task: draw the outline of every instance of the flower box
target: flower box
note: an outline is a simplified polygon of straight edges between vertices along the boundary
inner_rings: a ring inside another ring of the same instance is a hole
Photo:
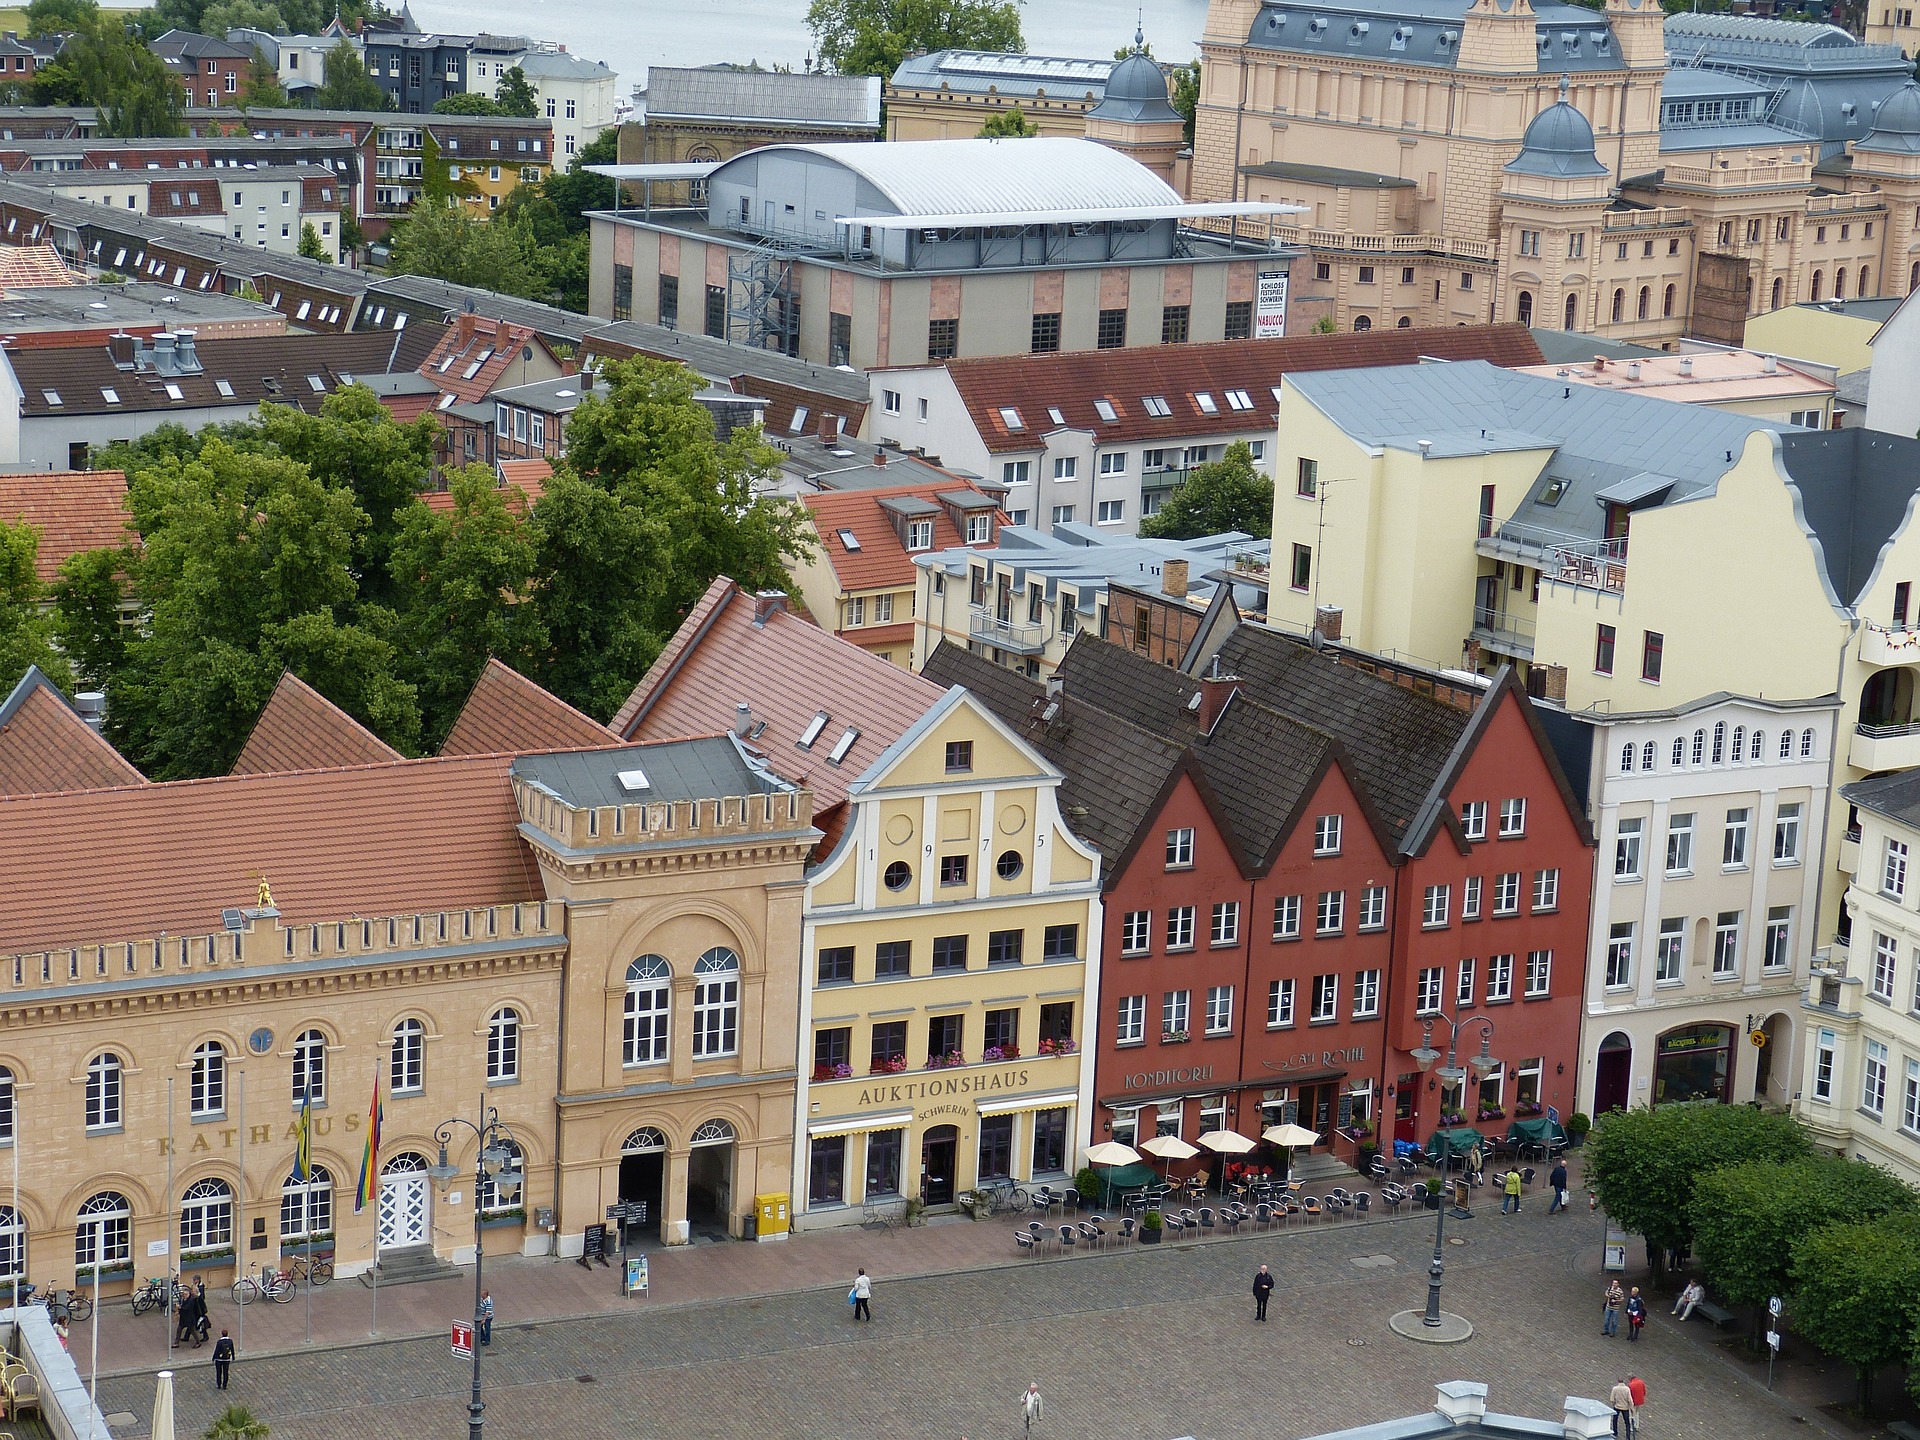
[[[895,1055],[874,1060],[871,1064],[869,1074],[876,1075],[904,1073],[908,1067],[904,1055]]]
[[[1015,1060],[1021,1057],[1018,1045],[1006,1045],[1004,1046],[989,1046],[983,1051],[982,1058],[983,1063],[991,1063]]]
[[[1161,1038],[1161,1044],[1168,1044],[1185,1043],[1190,1039],[1190,1032],[1186,1030],[1163,1031]]]
[[[852,1078],[853,1072],[851,1065],[844,1063],[833,1065],[815,1065],[812,1078],[814,1082],[825,1082],[834,1080]]]
[[[1042,1039],[1038,1047],[1038,1054],[1042,1056],[1071,1055],[1077,1050],[1077,1042],[1070,1038]]]
[[[925,1068],[932,1069],[953,1068],[964,1066],[967,1062],[963,1054],[954,1050],[943,1055],[930,1055],[927,1060]]]

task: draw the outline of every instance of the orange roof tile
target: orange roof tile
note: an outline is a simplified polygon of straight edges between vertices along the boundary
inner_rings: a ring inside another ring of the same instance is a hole
[[[36,666],[31,668],[0,706],[0,795],[22,795],[145,783],[145,778],[70,706],[66,699]]]
[[[517,832],[519,816],[509,781],[510,756],[402,761],[356,768],[228,777],[0,800],[0,873],[8,877],[9,903],[0,909],[0,954],[219,929],[222,908],[253,904],[261,877],[269,880],[286,924],[484,906],[542,898],[537,868]]]
[[[1064,426],[1090,431],[1098,444],[1236,433],[1271,427],[1278,408],[1273,392],[1287,372],[1414,364],[1424,357],[1483,360],[1508,367],[1540,363],[1543,355],[1525,326],[1502,324],[1366,332],[951,360],[945,366],[988,451],[1034,451],[1044,448],[1046,433]],[[1149,413],[1146,400],[1165,401],[1166,416]],[[1097,401],[1110,405],[1116,418],[1107,421],[1095,407]],[[1195,396],[1208,394],[1215,410],[1203,411]],[[1002,416],[1004,410],[1020,417],[1017,431]],[[1237,408],[1229,392],[1247,401]],[[1060,411],[1061,421],[1053,421],[1048,409]]]
[[[126,483],[124,472],[104,470],[0,474],[0,523],[33,525],[40,533],[35,573],[43,584],[51,584],[61,563],[72,554],[126,545],[132,539],[124,506]]]
[[[544,494],[544,482],[552,477],[554,471],[550,459],[529,457],[518,459],[501,459],[496,462],[496,471],[505,484],[519,486],[527,492],[530,499],[537,500]]]
[[[417,371],[447,394],[456,395],[464,404],[483,400],[526,346],[537,345],[550,351],[544,339],[533,328],[471,313],[461,313]]]
[[[708,589],[614,721],[615,730],[629,740],[660,740],[732,727],[740,704],[750,707],[752,718],[746,739],[785,780],[811,788],[817,796],[816,815],[845,800],[851,783],[945,693],[941,688],[834,635],[778,604],[756,624],[757,599],[723,576]],[[828,757],[851,727],[859,733],[838,765]],[[820,715],[825,717],[810,745],[799,743]]]
[[[290,671],[283,673],[231,770],[236,775],[272,773],[346,766],[401,759],[399,753]]]
[[[826,492],[803,497],[821,541],[822,554],[830,564],[842,590],[850,593],[892,586],[912,586],[916,576],[910,553],[881,501],[904,498],[931,503],[937,508],[923,517],[933,520],[932,551],[964,546],[966,542],[946,506],[938,504],[937,495],[958,492],[986,495],[962,480],[949,483],[899,486],[881,489]],[[840,532],[850,532],[859,549],[849,550]]]
[[[558,749],[606,747],[618,741],[614,733],[497,659],[489,659],[441,748],[442,756],[467,755]]]
[[[506,504],[516,513],[523,514],[545,494],[544,480],[551,477],[552,467],[546,460],[498,461],[497,470],[507,472],[497,488],[507,491]],[[420,498],[429,508],[442,513],[452,513],[456,505],[450,491],[430,490],[421,492]]]

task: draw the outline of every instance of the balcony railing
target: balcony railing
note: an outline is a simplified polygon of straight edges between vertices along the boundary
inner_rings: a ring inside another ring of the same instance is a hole
[[[1616,593],[1624,592],[1628,541],[1625,536],[1598,540],[1511,521],[1478,541],[1477,552],[1484,557],[1520,561],[1540,570],[1547,580]]]
[[[1855,726],[1855,734],[1849,750],[1849,763],[1856,768],[1873,772],[1914,768],[1920,765],[1920,723],[1894,724],[1861,724]]]
[[[1875,665],[1920,665],[1920,629],[1905,627],[1885,627],[1867,621],[1862,627],[1860,653],[1863,663]]]
[[[1471,638],[1501,654],[1530,660],[1534,653],[1536,622],[1530,618],[1512,616],[1489,607],[1476,605]]]
[[[1019,622],[1001,618],[991,610],[975,607],[970,612],[969,634],[972,639],[1022,654],[1038,654],[1044,650],[1047,638],[1045,624],[1038,622]]]

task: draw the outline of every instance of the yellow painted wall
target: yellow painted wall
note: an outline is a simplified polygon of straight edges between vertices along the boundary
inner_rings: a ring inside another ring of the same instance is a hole
[[[1751,318],[1747,323],[1744,342],[1746,349],[1835,365],[1842,375],[1868,366],[1873,362],[1868,342],[1879,328],[1881,321],[1801,306],[1790,306]]]

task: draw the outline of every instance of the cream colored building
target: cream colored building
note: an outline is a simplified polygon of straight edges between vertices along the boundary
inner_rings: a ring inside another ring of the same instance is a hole
[[[1677,352],[1616,361],[1600,355],[1585,363],[1515,367],[1523,373],[1583,385],[1705,406],[1805,429],[1832,429],[1836,376],[1831,367],[1752,351],[1687,343]]]
[[[1810,955],[1809,931],[1820,884],[1836,700],[1783,703],[1720,695],[1670,710],[1618,713],[1588,709],[1553,727],[1571,730],[1588,783],[1590,810],[1598,842],[1576,1107],[1595,1115],[1617,1108],[1700,1099],[1787,1106],[1794,1096]]]
[[[1748,321],[1746,340],[1748,348],[1765,353],[1796,357],[1831,367],[1842,376],[1872,365],[1871,341],[1886,319],[1897,309],[1901,301],[1895,297],[1793,304],[1754,317]]]
[[[1097,990],[1099,911],[1097,854],[1068,831],[1057,803],[1061,774],[964,690],[952,689],[853,783],[845,832],[808,873],[805,949],[814,966],[801,1024],[813,1043],[811,1071],[803,1067],[796,1129],[806,1186],[795,1207],[799,1225],[859,1223],[867,1202],[914,1198],[937,1207],[991,1179],[1071,1181],[1089,1122],[1093,1066],[1086,1006]]]
[[[1920,1183],[1920,982],[1920,917],[1915,917],[1916,879],[1909,862],[1920,844],[1920,781],[1912,774],[1878,776],[1842,789],[1854,821],[1842,848],[1842,864],[1851,881],[1844,897],[1851,930],[1843,962],[1815,966],[1803,1009],[1803,1023],[1811,1027],[1795,1111],[1819,1140],[1850,1156],[1887,1167],[1911,1183]]]

